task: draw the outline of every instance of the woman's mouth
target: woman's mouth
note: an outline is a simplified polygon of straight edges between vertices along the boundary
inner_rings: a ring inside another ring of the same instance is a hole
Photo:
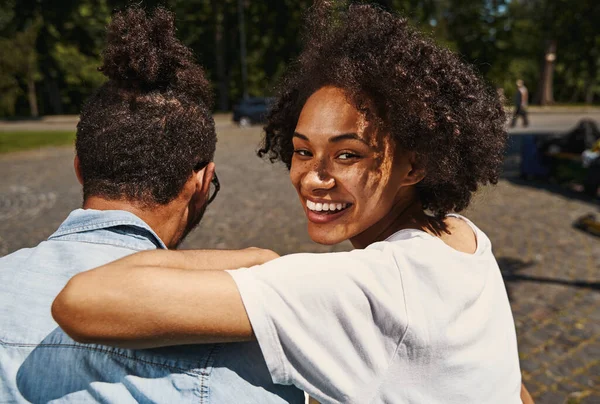
[[[347,209],[353,205],[351,203],[337,202],[314,202],[306,199],[307,216],[310,221],[314,223],[321,224],[330,222],[345,214]]]

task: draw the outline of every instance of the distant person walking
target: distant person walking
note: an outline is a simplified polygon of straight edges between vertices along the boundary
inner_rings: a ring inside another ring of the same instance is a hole
[[[511,127],[516,127],[516,121],[520,115],[523,119],[523,126],[526,127],[528,126],[528,118],[527,114],[528,98],[528,91],[524,84],[523,80],[520,79],[516,81],[517,87],[517,91],[515,95],[515,111],[512,120]]]

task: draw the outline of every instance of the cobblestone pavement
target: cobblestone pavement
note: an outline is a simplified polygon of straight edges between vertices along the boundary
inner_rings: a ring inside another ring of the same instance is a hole
[[[598,213],[598,204],[560,187],[531,182],[524,182],[509,178],[504,180],[495,188],[483,189],[467,213],[489,236],[507,283],[517,327],[523,376],[526,384],[538,403],[600,403],[600,239],[574,229],[571,223],[580,216],[589,213]],[[341,251],[351,248],[348,243],[330,247],[316,245],[306,236],[305,220],[284,167],[261,161],[253,155],[259,138],[259,129],[241,129],[226,126],[220,132],[216,162],[222,189],[199,228],[184,243],[184,248],[236,248],[254,246],[270,247],[282,254],[301,251]],[[73,151],[66,147],[0,156],[0,256],[24,247],[32,246],[49,236],[71,210],[78,207],[81,201],[80,189],[72,170]]]

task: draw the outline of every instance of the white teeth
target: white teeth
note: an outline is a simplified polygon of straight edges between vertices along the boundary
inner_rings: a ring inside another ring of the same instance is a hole
[[[309,210],[318,212],[323,211],[340,211],[348,207],[350,205],[347,203],[317,203],[307,200],[306,205]]]

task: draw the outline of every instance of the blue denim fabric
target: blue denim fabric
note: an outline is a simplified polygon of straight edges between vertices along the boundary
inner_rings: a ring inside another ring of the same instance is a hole
[[[133,214],[122,211],[98,211],[80,209],[72,212],[55,234],[34,248],[23,249],[0,259],[0,402],[40,402],[165,403],[304,403],[303,393],[293,387],[273,385],[261,352],[257,343],[198,345],[146,350],[129,350],[97,345],[78,344],[63,332],[52,319],[50,312],[52,301],[73,275],[138,251],[166,247],[150,227]]]

